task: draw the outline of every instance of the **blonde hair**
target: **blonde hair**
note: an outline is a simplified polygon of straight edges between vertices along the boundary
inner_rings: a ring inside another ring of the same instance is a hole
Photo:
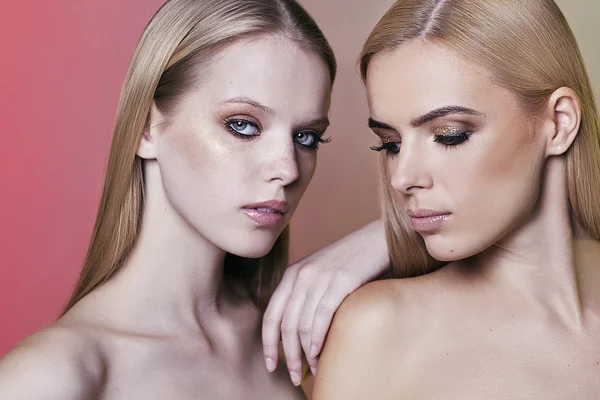
[[[448,47],[491,72],[494,83],[511,91],[516,95],[523,109],[533,114],[540,111],[554,91],[561,87],[569,87],[575,91],[581,102],[582,122],[577,137],[567,153],[568,195],[570,211],[573,222],[579,224],[594,240],[600,240],[600,138],[599,118],[589,79],[575,38],[559,7],[551,0],[399,0],[383,16],[366,41],[359,60],[362,79],[366,82],[369,63],[380,52],[392,51],[410,40],[425,40]],[[391,261],[396,276],[403,277],[421,275],[440,267],[441,263],[430,257],[420,236],[409,229],[394,201],[394,194],[389,182],[387,170],[382,161],[382,206]]]
[[[92,238],[78,283],[64,311],[65,314],[73,305],[116,273],[128,257],[137,240],[143,208],[144,188],[141,159],[136,155],[136,149],[147,123],[153,102],[164,115],[172,112],[183,94],[190,89],[217,52],[235,41],[266,35],[281,35],[320,55],[328,67],[332,85],[336,74],[336,62],[333,52],[323,34],[308,13],[295,0],[169,0],[158,10],[145,29],[133,55],[122,90],[103,190]],[[286,227],[269,253],[260,259],[249,259],[228,255],[225,261],[225,273],[242,282],[259,307],[263,307],[287,266],[289,227]]]

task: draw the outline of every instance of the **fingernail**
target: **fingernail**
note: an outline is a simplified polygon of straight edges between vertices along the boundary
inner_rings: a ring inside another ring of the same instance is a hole
[[[291,371],[290,374],[291,379],[294,386],[299,386],[301,383],[301,375],[294,371]]]
[[[311,346],[310,357],[315,359],[318,354],[319,349],[318,346],[314,345]]]
[[[272,372],[275,370],[277,365],[275,361],[271,358],[265,358],[266,367],[268,371],[268,372]]]
[[[316,376],[316,368],[312,366],[310,367],[312,375],[315,376]]]

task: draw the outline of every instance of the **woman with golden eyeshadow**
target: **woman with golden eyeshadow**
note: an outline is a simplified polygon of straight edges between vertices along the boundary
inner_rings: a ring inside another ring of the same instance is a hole
[[[317,324],[316,341],[324,337],[335,309],[347,293],[379,274],[388,261],[382,227],[376,222],[289,268],[265,315],[265,340],[261,342],[261,326],[264,310],[287,265],[288,223],[315,171],[319,144],[325,143],[330,97],[336,69],[334,54],[315,22],[295,0],[168,0],[153,17],[139,41],[123,86],[99,211],[80,280],[60,320],[25,339],[0,362],[0,399],[87,399],[304,399],[299,387],[302,371],[300,336],[307,347],[313,338],[307,324]],[[275,368],[282,358],[277,349],[281,328],[288,367]],[[299,321],[303,321],[303,335],[298,335]],[[317,358],[308,357],[314,370]]]
[[[600,132],[598,112],[577,42],[557,5],[552,0],[398,0],[382,18],[366,42],[359,61],[370,108],[369,126],[381,141],[374,149],[381,152],[383,215],[392,265],[398,278],[368,284],[348,297],[337,312],[319,363],[314,396],[316,400],[345,399],[538,399],[591,400],[600,398]]]

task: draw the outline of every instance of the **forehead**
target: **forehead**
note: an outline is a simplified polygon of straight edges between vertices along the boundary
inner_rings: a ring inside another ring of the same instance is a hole
[[[201,85],[200,94],[207,102],[214,103],[237,97],[248,97],[279,112],[295,112],[325,115],[329,106],[330,86],[329,71],[325,62],[316,52],[308,50],[292,40],[279,36],[267,36],[248,40],[238,41],[228,46],[217,55],[210,65]]]
[[[385,121],[392,118],[406,120],[426,113],[436,108],[451,105],[465,106],[483,112],[503,104],[514,102],[514,97],[506,90],[494,84],[489,73],[486,69],[466,60],[459,54],[443,46],[419,40],[413,40],[392,51],[384,52],[375,56],[368,67],[366,84],[368,97],[372,118]]]

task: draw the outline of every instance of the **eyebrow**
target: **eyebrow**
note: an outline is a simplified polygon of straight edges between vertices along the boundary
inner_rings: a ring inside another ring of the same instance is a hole
[[[450,105],[451,106],[446,106],[436,109],[414,119],[410,123],[412,127],[418,127],[422,125],[435,119],[450,115],[457,114],[462,114],[479,116],[484,114],[469,108],[460,106]]]
[[[245,96],[236,97],[222,102],[222,104],[246,104],[267,114],[271,115],[275,115],[277,113],[273,109],[261,104],[257,101]]]
[[[263,105],[256,101],[248,97],[244,96],[239,96],[222,102],[222,104],[246,104],[267,114],[272,115],[276,115],[276,111],[273,109]],[[304,122],[298,125],[305,126],[323,125],[330,126],[330,121],[328,117],[323,117],[317,119]]]
[[[328,127],[330,125],[330,121],[328,117],[322,117],[324,118],[320,118],[313,120],[309,121],[299,124],[301,126],[318,126],[323,125]]]
[[[395,129],[391,127],[391,126],[382,122],[377,121],[371,118],[369,118],[368,121],[368,127],[374,129],[393,130]]]
[[[438,108],[411,120],[410,125],[415,128],[420,126],[435,119],[454,114],[462,114],[478,116],[484,115],[482,113],[466,107],[452,105]],[[396,130],[392,127],[385,123],[369,118],[368,123],[369,128],[376,128],[386,130]]]

